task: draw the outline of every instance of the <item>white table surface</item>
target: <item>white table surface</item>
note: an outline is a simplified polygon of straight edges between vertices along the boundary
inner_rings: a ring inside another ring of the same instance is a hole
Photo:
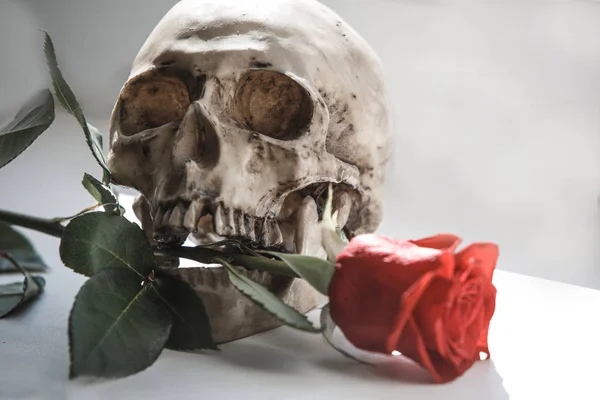
[[[498,289],[497,306],[490,333],[490,344],[493,360],[478,363],[462,377],[448,385],[419,384],[420,370],[407,369],[405,379],[393,378],[387,369],[378,371],[345,358],[327,345],[320,336],[282,328],[222,346],[220,354],[197,355],[165,351],[154,365],[145,371],[127,379],[92,383],[68,380],[67,318],[74,297],[84,278],[59,265],[53,265],[52,271],[46,274],[47,284],[43,297],[15,316],[0,321],[0,399],[147,399],[274,399],[392,399],[533,400],[551,398],[575,400],[600,399],[598,384],[600,351],[600,291],[500,271],[496,272],[494,281]],[[0,283],[16,278],[3,276]]]

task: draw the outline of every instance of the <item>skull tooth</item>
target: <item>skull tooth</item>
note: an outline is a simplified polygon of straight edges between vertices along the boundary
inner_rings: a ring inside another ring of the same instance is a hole
[[[248,238],[253,241],[256,241],[257,237],[256,232],[256,222],[255,218],[251,216],[245,215],[244,217],[245,229],[247,233]]]
[[[322,247],[322,239],[321,228],[319,224],[317,206],[315,200],[311,197],[304,198],[300,207],[297,212],[297,222],[294,242],[297,254],[303,254],[325,258],[326,256]]]
[[[228,233],[227,234],[231,235],[235,235],[237,234],[236,227],[235,214],[235,210],[230,208],[231,209],[226,209],[226,221]]]
[[[190,232],[196,232],[199,220],[201,217],[205,209],[205,205],[203,201],[193,201],[190,205],[183,219],[183,226]]]
[[[230,222],[231,213],[230,213],[224,208],[222,204],[218,204],[214,212],[213,219],[214,229],[217,234],[220,235],[228,236],[233,234],[233,226]]]
[[[165,214],[165,209],[161,207],[160,207],[157,212],[154,218],[154,227],[156,228],[160,227]]]
[[[263,228],[261,234],[264,245],[268,247],[283,243],[283,239],[281,231],[277,223],[274,219],[265,219],[262,228]]]
[[[346,192],[339,193],[334,194],[333,204],[333,208],[337,213],[337,220],[339,228],[343,228],[347,224],[351,209],[352,203],[350,195]]]
[[[183,228],[183,219],[185,215],[186,211],[184,206],[182,204],[178,204],[173,210],[168,221],[168,226],[180,232]]]
[[[173,212],[173,208],[172,208],[170,209],[169,209],[165,212],[163,217],[160,221],[159,223],[161,227],[165,227],[169,226],[169,222],[172,214]]]
[[[236,210],[234,214],[234,221],[235,231],[236,235],[241,236],[247,236],[248,232],[247,227],[246,229],[244,214],[240,211]]]
[[[223,207],[219,204],[215,210],[214,209],[213,216],[213,220],[214,230],[217,234],[222,235],[224,231],[225,217]]]

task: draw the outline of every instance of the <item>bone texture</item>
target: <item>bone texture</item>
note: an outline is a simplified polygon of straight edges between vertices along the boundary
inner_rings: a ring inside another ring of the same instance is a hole
[[[391,129],[389,109],[381,62],[365,40],[332,10],[315,0],[183,0],[176,4],[155,27],[140,50],[116,101],[110,124],[110,151],[107,159],[114,183],[139,190],[144,199],[136,211],[149,238],[165,245],[179,244],[189,233],[196,242],[206,244],[227,238],[247,239],[259,247],[272,248],[325,258],[318,227],[324,190],[330,183],[335,186],[334,209],[347,236],[375,231],[381,220],[381,193],[391,148]],[[275,326],[273,319],[247,302],[219,272],[195,269],[168,273],[178,274],[201,294],[212,299],[206,302],[210,317],[215,318],[213,334],[224,342]],[[301,280],[294,280],[288,290],[276,294],[305,311],[315,306],[313,292]],[[284,279],[270,275],[265,284]]]
[[[211,325],[213,338],[217,344],[229,342],[282,326],[281,322],[238,292],[236,288],[231,285],[225,268],[219,267],[212,268],[199,267],[195,268],[162,268],[160,272],[188,283],[203,300]],[[286,303],[302,313],[308,312],[317,306],[323,297],[303,280],[280,276],[274,276],[266,272],[251,271],[238,267],[240,273],[257,283],[261,284]]]

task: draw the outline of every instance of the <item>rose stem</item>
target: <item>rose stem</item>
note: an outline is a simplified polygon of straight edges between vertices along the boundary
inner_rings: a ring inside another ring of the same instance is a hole
[[[178,257],[193,260],[202,263],[214,263],[215,257],[223,257],[229,259],[233,264],[240,265],[248,269],[252,269],[293,277],[299,277],[284,262],[267,258],[237,254],[228,254],[221,251],[200,246],[198,247],[183,247],[168,249],[154,249],[155,255],[160,256]],[[56,237],[61,238],[64,230],[64,226],[52,219],[46,219],[4,210],[0,210],[0,221],[8,224],[30,229]]]
[[[242,266],[248,269],[258,270],[268,272],[279,275],[283,275],[298,278],[298,275],[293,272],[284,262],[267,258],[237,254],[228,254],[221,251],[199,246],[197,247],[184,247],[165,249],[155,249],[155,255],[163,256],[184,258],[203,263],[216,263],[214,258],[219,257],[227,259],[233,264]]]
[[[0,210],[0,221],[8,224],[30,229],[56,237],[61,239],[64,229],[64,227],[59,223],[54,220],[35,217],[28,215],[12,212],[4,210]]]

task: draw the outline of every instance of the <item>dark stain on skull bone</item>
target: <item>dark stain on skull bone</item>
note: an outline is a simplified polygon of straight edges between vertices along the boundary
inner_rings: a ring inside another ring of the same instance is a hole
[[[248,71],[237,83],[233,107],[235,121],[241,126],[249,130],[280,140],[288,140],[295,139],[307,130],[313,115],[313,104],[309,93],[298,83],[286,75],[275,71],[263,70]]]
[[[346,141],[348,137],[354,135],[354,126],[355,125],[351,124],[346,127],[346,128],[342,130],[338,137],[338,140],[341,141]]]
[[[181,119],[185,113],[190,103],[189,90],[186,84],[180,77],[173,74],[163,74],[156,71],[149,71],[130,80],[121,92],[120,99],[120,113],[119,129],[120,133],[126,136],[132,135],[148,129],[155,128]]]
[[[250,66],[252,68],[263,69],[272,67],[272,64],[267,62],[253,61],[251,61]]]
[[[197,100],[203,99],[205,95],[206,90],[206,86],[207,76],[203,74],[196,77],[196,89],[198,94],[197,96]]]

